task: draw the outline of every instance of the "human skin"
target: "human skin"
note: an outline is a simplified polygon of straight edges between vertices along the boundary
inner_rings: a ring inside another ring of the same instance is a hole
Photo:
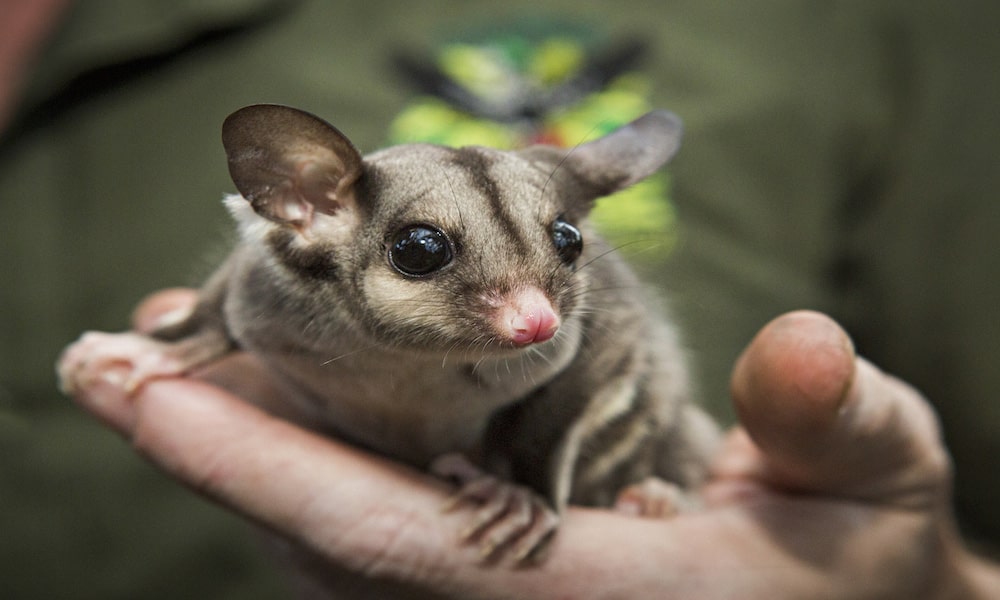
[[[644,519],[606,510],[569,508],[546,561],[530,567],[480,563],[475,546],[458,543],[462,512],[442,512],[451,489],[436,479],[303,429],[263,411],[279,395],[250,356],[236,354],[196,377],[153,380],[129,396],[122,388],[129,367],[125,364],[95,374],[62,362],[75,401],[131,441],[138,451],[177,479],[284,538],[310,590],[325,589],[354,597],[463,598],[744,598],[1000,598],[1000,571],[967,551],[955,528],[950,507],[951,467],[932,410],[916,391],[856,356],[848,336],[831,319],[817,313],[798,312],[779,317],[762,330],[735,364],[731,390],[741,423],[728,434],[703,491],[704,507],[669,519]],[[153,296],[138,308],[134,319],[137,330],[150,330],[167,311],[191,306],[193,292],[173,289]]]
[[[29,66],[60,16],[70,4],[70,0],[0,0],[0,13],[3,17],[0,21],[0,133],[4,130],[16,107],[16,100],[24,81]]]

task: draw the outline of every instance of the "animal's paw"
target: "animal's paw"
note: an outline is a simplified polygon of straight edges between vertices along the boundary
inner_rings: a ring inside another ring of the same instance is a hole
[[[467,506],[471,512],[470,522],[460,535],[461,542],[478,544],[482,562],[498,561],[508,555],[518,564],[541,561],[559,524],[559,516],[544,499],[528,488],[498,478],[484,471],[460,454],[446,454],[435,460],[431,467],[433,473],[456,483],[459,488],[444,506],[445,511],[454,511]]]
[[[677,485],[655,477],[649,477],[642,481],[622,489],[618,494],[614,507],[616,511],[643,517],[656,518],[668,518],[693,509],[697,507],[697,502],[693,496]]]
[[[132,394],[145,382],[158,377],[180,376],[192,367],[191,359],[174,344],[155,340],[141,334],[129,332],[119,333],[86,332],[64,351],[57,364],[60,388],[67,394],[71,394],[90,383],[113,375],[117,377],[124,373],[124,381],[117,381],[127,393]]]

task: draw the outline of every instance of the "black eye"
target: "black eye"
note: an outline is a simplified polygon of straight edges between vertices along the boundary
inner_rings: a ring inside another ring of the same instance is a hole
[[[553,223],[551,227],[551,232],[553,243],[558,254],[564,263],[568,265],[572,265],[580,255],[583,249],[583,239],[580,231],[561,217],[559,217]]]
[[[451,243],[447,236],[440,230],[430,225],[410,225],[397,232],[391,239],[388,251],[388,258],[390,263],[396,270],[405,275],[415,277],[425,276],[442,268],[451,262],[453,255]]]

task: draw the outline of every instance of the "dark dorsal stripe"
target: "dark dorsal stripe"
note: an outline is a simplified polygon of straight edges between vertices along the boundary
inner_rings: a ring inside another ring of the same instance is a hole
[[[467,172],[469,183],[479,190],[489,206],[493,220],[501,224],[501,228],[522,255],[527,255],[530,251],[531,245],[520,230],[501,191],[501,187],[496,180],[493,171],[495,160],[476,148],[462,148],[455,151],[452,157],[452,163]]]

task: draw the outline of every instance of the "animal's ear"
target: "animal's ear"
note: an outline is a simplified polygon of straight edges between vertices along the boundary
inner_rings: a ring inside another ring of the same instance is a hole
[[[673,157],[680,145],[683,131],[682,119],[667,111],[653,111],[596,140],[585,143],[572,150],[565,159],[565,165],[595,191],[597,196],[607,195],[625,188],[653,174]]]
[[[238,190],[258,214],[273,221],[288,224],[300,230],[310,227],[316,213],[335,214],[343,209],[352,210],[356,201],[353,187],[362,172],[362,158],[349,140],[337,129],[323,120],[307,112],[281,105],[260,104],[245,107],[231,114],[223,124],[222,137],[228,160],[230,174]]]

